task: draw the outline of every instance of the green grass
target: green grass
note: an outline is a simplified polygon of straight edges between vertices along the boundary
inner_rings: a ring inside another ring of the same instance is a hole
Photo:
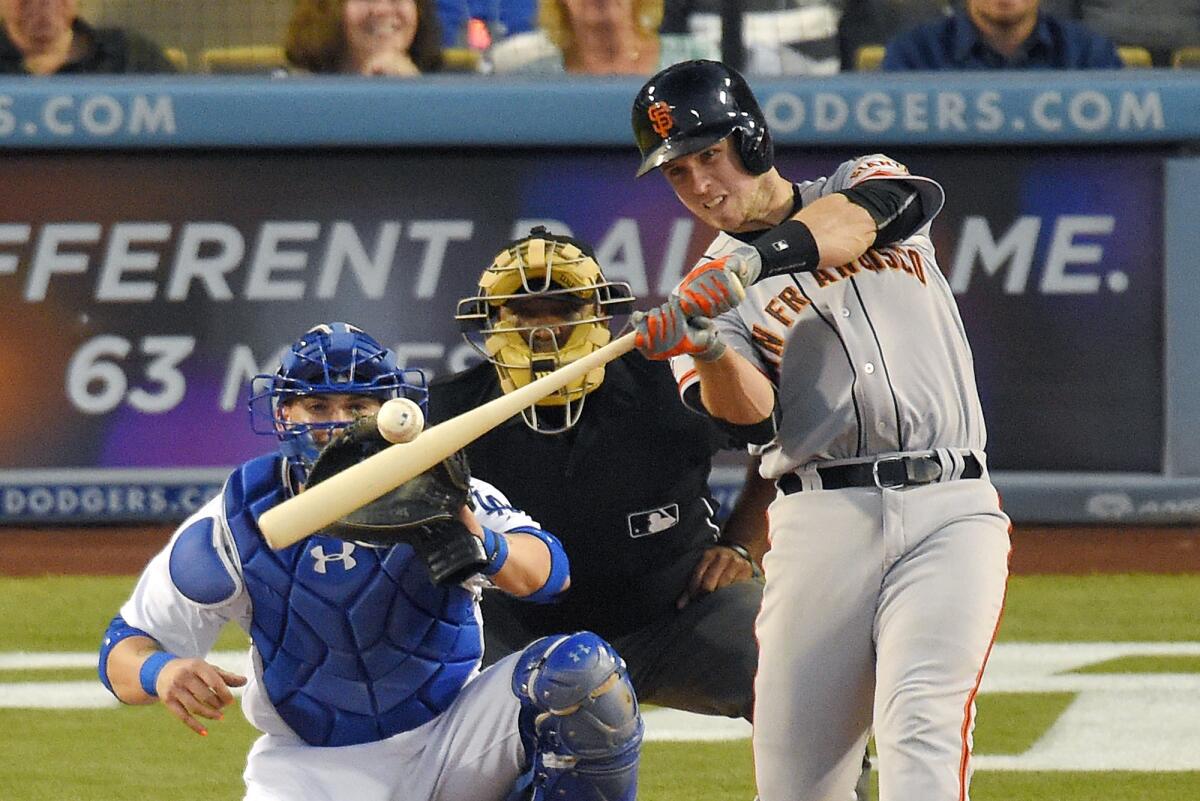
[[[0,670],[0,684],[24,682],[60,682],[92,680],[97,678],[97,671],[95,667],[85,668],[26,669],[8,670]]]
[[[126,801],[130,799],[203,799],[207,801],[235,801],[242,797],[241,769],[255,733],[239,714],[228,714],[224,722],[210,725],[209,737],[198,737],[156,707],[33,713],[17,710],[0,710],[0,781],[5,801]],[[643,750],[639,801],[749,801],[753,796],[753,770],[749,740],[724,743],[648,743]],[[1200,773],[1012,773],[984,772],[976,774],[971,795],[974,801],[1189,801],[1200,797]]]
[[[136,577],[94,577],[50,576],[38,578],[22,578],[0,577],[0,649],[12,651],[79,651],[98,650],[103,633],[133,589]],[[218,650],[238,650],[247,647],[248,638],[236,627],[228,626],[214,647]]]
[[[114,709],[55,711],[0,710],[0,778],[1,796],[8,801],[125,801],[129,799],[202,799],[212,801],[241,799],[244,789],[240,776],[248,749],[256,734],[240,713],[227,714],[221,723],[208,722],[209,736],[198,736],[157,706]]]
[[[1159,655],[1155,656],[1131,656],[1108,660],[1079,668],[1068,672],[1079,674],[1148,673],[1200,673],[1200,657],[1181,655]]]
[[[1029,749],[1057,719],[1076,696],[1072,693],[1006,693],[990,695],[986,694],[977,697],[977,727],[974,734],[974,749],[976,754],[1019,754]]]
[[[195,736],[160,706],[112,709],[47,711],[0,710],[0,797],[7,801],[48,801],[201,798],[205,801],[237,801],[243,794],[241,775],[247,751],[256,734],[237,711],[226,715],[225,722],[209,724],[209,737]],[[1200,576],[1016,577],[1011,581],[1002,641],[1200,641]],[[133,578],[48,577],[33,579],[0,578],[0,641],[5,651],[91,651],[132,587]],[[647,743],[642,759],[640,801],[750,801],[753,797],[753,769],[749,740],[723,743]],[[985,771],[976,775],[971,796],[976,801],[1187,801],[1200,797],[1200,773],[1020,773]],[[978,697],[979,721],[975,739],[978,754],[1020,754],[1045,732],[1071,700],[1070,694],[985,694]],[[1085,672],[1200,672],[1200,661],[1193,657],[1136,657],[1084,667]],[[0,681],[93,679],[91,668],[0,671]],[[245,646],[245,635],[231,627],[222,636],[217,648],[236,651]]]
[[[749,740],[728,742],[708,742],[678,743],[654,742],[645,744],[639,773],[639,801],[751,801],[754,795],[752,752]]]
[[[1200,797],[1200,773],[1152,773],[1108,771],[1101,773],[1039,772],[1017,773],[987,772],[976,773],[971,788],[971,801],[1194,801]]]
[[[1050,642],[1061,641],[1200,641],[1200,574],[1161,576],[1139,575],[1053,576],[1019,576],[1011,578],[1000,640],[1006,641]],[[102,631],[128,595],[135,580],[131,577],[105,577],[87,578],[54,576],[41,578],[0,578],[0,641],[7,650],[79,651],[97,648]],[[245,637],[227,630],[217,648],[237,650],[245,645]]]
[[[133,577],[55,577],[40,578],[0,578],[0,610],[6,610],[0,617],[0,640],[5,650],[50,651],[74,651],[98,649],[103,631],[133,588]]]
[[[1004,617],[999,636],[1002,641],[1051,642],[1064,641],[1200,641],[1200,575],[1187,574],[1157,576],[1131,575],[1058,576],[1019,576],[1011,578]]]

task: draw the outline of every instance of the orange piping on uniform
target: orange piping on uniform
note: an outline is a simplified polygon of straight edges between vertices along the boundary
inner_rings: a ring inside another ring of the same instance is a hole
[[[681,394],[685,387],[693,378],[697,377],[697,372],[694,368],[685,372],[677,381],[677,387]]]
[[[968,696],[964,706],[963,723],[961,730],[962,754],[960,762],[959,783],[960,787],[958,801],[966,801],[967,795],[967,775],[971,752],[968,736],[972,720],[971,709],[979,688],[985,668],[996,640],[1003,616],[1007,594],[1008,580],[1006,576],[1005,589],[1001,604],[1001,609],[991,639],[976,677],[974,685]],[[1011,564],[1012,547],[1010,546],[1006,561]],[[1010,521],[1008,533],[1011,539],[1012,525]]]

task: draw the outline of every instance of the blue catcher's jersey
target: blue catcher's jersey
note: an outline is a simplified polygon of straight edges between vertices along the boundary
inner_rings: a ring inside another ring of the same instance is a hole
[[[276,552],[261,538],[257,517],[284,499],[279,457],[265,456],[242,465],[231,476],[224,489],[223,511],[240,558],[245,588],[251,599],[250,635],[262,661],[263,684],[274,708],[295,733],[311,745],[342,746],[378,740],[420,726],[446,709],[478,666],[482,644],[474,592],[463,587],[433,586],[423,565],[407,544],[382,549],[316,535]]]

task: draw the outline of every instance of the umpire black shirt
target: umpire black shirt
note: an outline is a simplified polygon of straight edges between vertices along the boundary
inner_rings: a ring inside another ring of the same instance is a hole
[[[471,473],[496,486],[512,503],[561,540],[570,559],[571,586],[558,604],[537,605],[489,592],[485,623],[500,609],[519,621],[532,636],[588,629],[609,638],[627,633],[662,615],[671,614],[701,554],[717,538],[716,505],[707,486],[713,453],[726,446],[726,438],[707,418],[687,409],[680,401],[671,371],[664,363],[651,362],[635,351],[609,364],[602,385],[586,396],[581,420],[561,435],[533,432],[518,415],[467,447]],[[484,363],[455,375],[433,381],[429,395],[430,423],[442,422],[501,395],[494,366]]]

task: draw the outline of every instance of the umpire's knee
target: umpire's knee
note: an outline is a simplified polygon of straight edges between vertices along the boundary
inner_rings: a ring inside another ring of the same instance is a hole
[[[712,709],[707,713],[742,718],[752,722],[754,703],[754,684],[758,663],[758,644],[754,634],[754,623],[762,598],[762,584],[757,581],[744,581],[727,586],[705,598],[723,609],[713,617],[722,627],[720,637],[708,632],[708,644],[702,654],[711,671],[712,681],[707,686]]]

